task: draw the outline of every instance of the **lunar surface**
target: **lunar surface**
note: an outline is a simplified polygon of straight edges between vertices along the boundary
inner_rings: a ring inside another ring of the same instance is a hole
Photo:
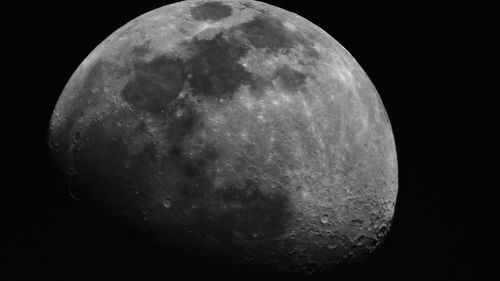
[[[394,211],[398,185],[395,144],[389,119],[376,89],[354,58],[326,32],[298,15],[261,2],[260,1],[185,1],[162,7],[139,16],[109,36],[84,60],[67,83],[54,110],[49,129],[49,144],[57,164],[70,178],[72,195],[95,205],[105,214],[114,217],[148,234],[170,250],[225,261],[233,268],[252,264],[278,271],[293,272],[316,272],[361,259],[375,249],[389,229]]]

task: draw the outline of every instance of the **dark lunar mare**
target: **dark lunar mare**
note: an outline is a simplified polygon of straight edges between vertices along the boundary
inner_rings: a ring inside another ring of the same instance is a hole
[[[283,88],[290,92],[296,92],[300,87],[304,85],[306,81],[307,75],[299,71],[295,70],[288,65],[283,65],[277,69],[273,75],[273,77],[279,78]]]
[[[133,76],[122,90],[122,98],[137,109],[148,111],[151,113],[158,114],[165,109],[168,104],[177,97],[183,88],[185,77],[186,76],[182,66],[183,62],[177,58],[170,58],[161,56],[148,63],[139,62],[135,64]]]
[[[271,86],[272,79],[279,79],[286,90],[293,94],[304,84],[307,75],[286,65],[281,67],[270,77],[261,77],[246,70],[239,62],[247,53],[251,46],[272,53],[287,53],[298,44],[304,45],[307,53],[314,61],[319,55],[310,42],[300,34],[290,31],[284,27],[281,21],[273,17],[257,16],[252,20],[241,24],[219,33],[210,39],[195,38],[179,43],[184,48],[194,54],[185,59],[167,55],[159,56],[146,63],[139,60],[134,66],[134,75],[122,91],[122,97],[134,107],[154,113],[161,111],[169,102],[177,97],[186,83],[193,96],[207,96],[215,98],[230,98],[243,85],[249,86],[254,94],[262,93],[265,88]],[[136,47],[134,54],[145,52],[149,48],[145,47]],[[243,41],[236,33],[241,31]]]
[[[204,20],[213,21],[217,21],[232,15],[232,8],[229,6],[217,1],[218,2],[209,2],[203,3],[194,7],[190,11],[191,15],[194,20],[201,21],[206,21]]]

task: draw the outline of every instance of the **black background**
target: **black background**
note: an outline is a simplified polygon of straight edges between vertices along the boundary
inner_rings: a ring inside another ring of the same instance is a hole
[[[304,17],[328,32],[352,54],[367,73],[381,96],[392,124],[397,146],[399,170],[399,190],[393,226],[381,247],[363,263],[318,277],[324,280],[468,280],[473,273],[472,261],[479,257],[472,255],[473,241],[469,233],[480,228],[472,210],[477,190],[491,186],[490,182],[480,180],[491,176],[495,168],[482,161],[471,161],[478,150],[472,149],[468,139],[481,138],[481,132],[494,129],[493,120],[485,116],[479,125],[470,116],[482,116],[475,98],[478,93],[470,88],[471,79],[478,79],[476,70],[464,67],[466,62],[481,54],[470,55],[475,33],[469,30],[470,12],[466,7],[441,7],[421,5],[389,6],[353,4],[347,5],[305,2],[294,4],[289,1],[267,1]],[[4,254],[8,259],[4,280],[115,280],[177,280],[183,277],[157,258],[155,251],[110,224],[95,213],[82,207],[68,196],[67,189],[50,160],[45,138],[50,115],[64,86],[73,72],[87,55],[110,34],[133,18],[170,2],[150,1],[67,1],[61,5],[52,4],[20,5],[5,11],[15,13],[15,18],[4,25],[9,51],[3,56],[9,63],[3,106],[8,145],[3,147],[8,158],[6,186],[2,187],[7,238],[2,240]],[[498,147],[486,140],[478,153],[493,160],[498,154]]]

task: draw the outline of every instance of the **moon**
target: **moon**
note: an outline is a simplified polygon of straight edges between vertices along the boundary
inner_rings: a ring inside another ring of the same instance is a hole
[[[194,0],[167,5],[137,17],[110,35],[86,57],[67,83],[54,109],[49,128],[49,145],[57,165],[70,179],[72,196],[93,204],[104,214],[135,228],[174,253],[190,253],[203,258],[223,261],[236,269],[250,265],[282,272],[319,272],[339,265],[363,259],[378,246],[389,229],[394,212],[398,186],[395,142],[388,116],[376,89],[358,63],[339,43],[323,30],[300,16],[262,2],[245,0],[215,1]]]

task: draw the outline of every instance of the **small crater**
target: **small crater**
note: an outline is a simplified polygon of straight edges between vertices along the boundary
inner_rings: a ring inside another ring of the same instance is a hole
[[[329,220],[328,221],[328,217],[325,213],[325,215],[322,215],[320,219],[321,223],[323,224],[327,224]]]
[[[74,136],[74,143],[78,143],[80,139],[81,134],[79,133],[81,132],[77,131]]]
[[[165,208],[170,208],[172,205],[172,201],[170,197],[167,197],[163,199],[162,204]]]
[[[337,246],[333,244],[328,244],[327,247],[329,250],[333,250],[333,249],[337,248]]]

